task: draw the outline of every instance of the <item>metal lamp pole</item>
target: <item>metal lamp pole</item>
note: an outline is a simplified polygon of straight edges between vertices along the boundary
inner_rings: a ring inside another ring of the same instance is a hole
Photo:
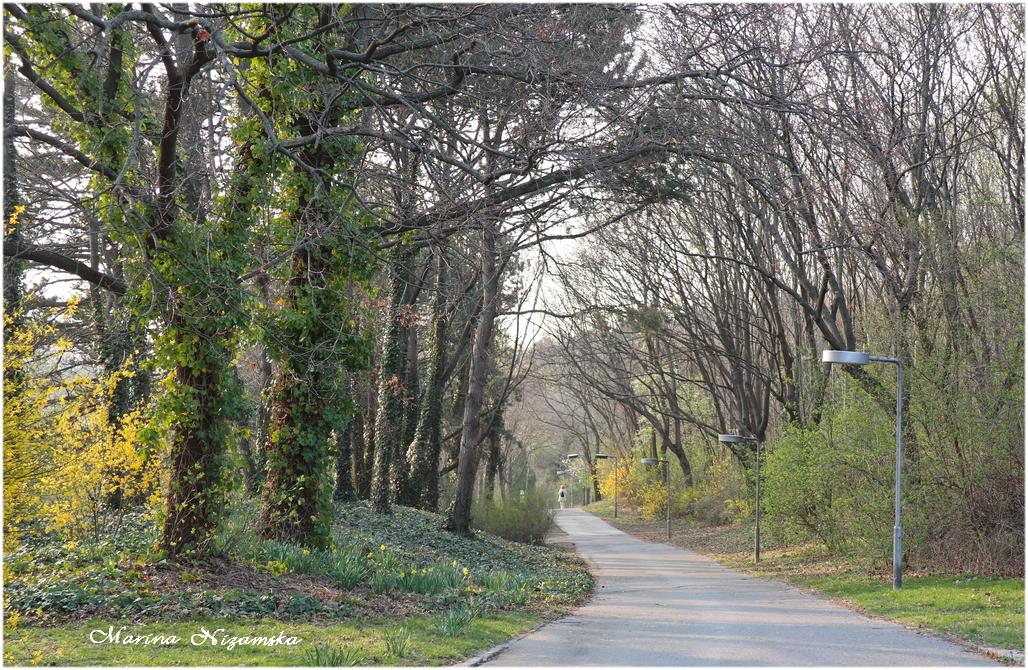
[[[900,589],[902,585],[902,530],[901,507],[902,457],[902,430],[903,384],[903,365],[901,360],[897,358],[872,355],[860,352],[832,350],[825,350],[822,355],[822,362],[832,364],[865,365],[871,362],[882,362],[895,364],[897,368],[896,431],[894,520],[893,539],[893,589]]]
[[[615,475],[614,490],[614,517],[617,518],[617,458],[615,455],[614,460]],[[600,460],[609,458],[608,454],[596,453],[593,458]]]
[[[760,536],[760,514],[761,510],[760,505],[760,463],[761,459],[760,446],[760,441],[754,437],[731,434],[718,434],[718,440],[722,443],[742,443],[751,442],[756,445],[755,488],[755,525],[754,548],[754,558],[755,562],[760,562],[760,549],[761,545]]]
[[[670,484],[669,459],[663,459],[665,472],[665,479],[667,495],[666,508],[666,526],[667,538],[670,543],[671,537],[671,497]]]

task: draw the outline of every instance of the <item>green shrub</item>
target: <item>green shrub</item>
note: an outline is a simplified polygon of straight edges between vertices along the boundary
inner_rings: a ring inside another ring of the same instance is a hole
[[[702,523],[715,526],[737,523],[752,517],[751,497],[742,468],[729,453],[722,453],[707,463],[702,476],[696,485],[687,489],[682,501],[682,513]]]
[[[532,492],[513,500],[500,502],[490,501],[479,503],[473,511],[472,520],[473,527],[506,539],[527,544],[541,544],[554,525],[549,499],[536,492]]]
[[[825,417],[820,427],[815,429],[791,428],[770,444],[762,473],[763,482],[762,503],[770,532],[788,543],[816,539],[833,551],[850,551],[869,558],[885,558],[891,545],[891,460],[894,442],[886,421],[868,421],[866,417],[876,409],[854,393],[847,406]]]

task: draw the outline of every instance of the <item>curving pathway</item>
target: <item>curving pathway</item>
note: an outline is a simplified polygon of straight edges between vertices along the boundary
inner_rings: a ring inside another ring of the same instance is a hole
[[[912,666],[997,665],[994,661],[938,638],[919,633],[890,622],[870,618],[780,583],[745,576],[699,554],[662,544],[647,543],[618,530],[593,515],[577,510],[557,511],[557,523],[588,562],[597,581],[595,598],[572,614],[508,644],[486,662],[498,666]]]

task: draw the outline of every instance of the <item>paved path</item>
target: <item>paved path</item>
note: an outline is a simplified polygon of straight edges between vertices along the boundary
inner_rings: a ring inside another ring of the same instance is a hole
[[[872,619],[782,584],[743,575],[695,553],[665,545],[644,542],[622,532],[590,514],[576,510],[557,511],[557,522],[589,563],[597,581],[595,598],[570,616],[550,624],[518,640],[488,662],[498,666],[763,666],[902,666],[997,665],[958,646],[884,621]]]

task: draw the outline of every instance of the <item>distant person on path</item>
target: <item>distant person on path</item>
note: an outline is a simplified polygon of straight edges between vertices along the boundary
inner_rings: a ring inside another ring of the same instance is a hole
[[[565,509],[565,503],[566,493],[565,486],[562,484],[559,490],[558,497],[560,509]]]

